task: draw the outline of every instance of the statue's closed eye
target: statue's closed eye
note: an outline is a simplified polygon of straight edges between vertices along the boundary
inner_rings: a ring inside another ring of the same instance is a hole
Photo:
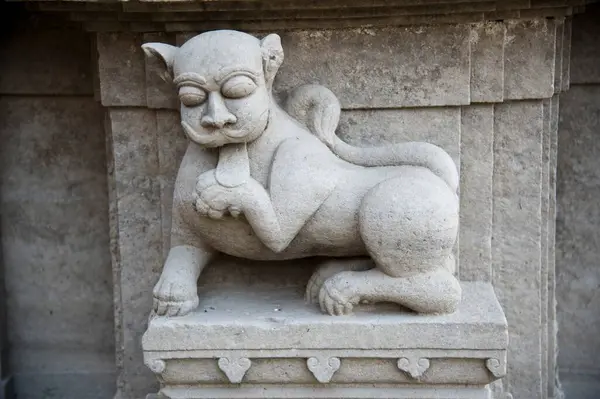
[[[182,104],[188,107],[192,107],[197,106],[201,104],[206,100],[207,96],[206,92],[203,90],[198,88],[187,86],[182,86],[179,91],[179,97]]]
[[[235,99],[245,97],[254,92],[257,87],[256,83],[248,76],[241,75],[237,75],[229,79],[222,85],[221,91],[224,97]]]

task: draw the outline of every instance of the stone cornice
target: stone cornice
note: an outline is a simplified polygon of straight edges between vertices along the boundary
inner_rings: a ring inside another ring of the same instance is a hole
[[[511,19],[527,19],[545,17],[565,17],[582,11],[591,0],[521,0],[505,1],[425,0],[374,0],[370,1],[336,0],[310,1],[305,0],[179,1],[52,1],[25,1],[32,10],[65,13],[69,19],[82,22],[85,28],[90,31],[180,32],[185,31],[199,31],[215,29],[236,29],[249,31],[384,26],[423,25],[453,23],[470,23]]]

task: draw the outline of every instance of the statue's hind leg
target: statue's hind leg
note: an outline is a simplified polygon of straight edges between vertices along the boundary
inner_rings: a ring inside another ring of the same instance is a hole
[[[458,200],[444,182],[425,169],[417,168],[406,168],[401,176],[380,183],[365,196],[360,211],[360,230],[364,243],[378,268],[360,272],[342,272],[328,279],[320,290],[319,301],[323,311],[333,315],[346,314],[352,311],[353,306],[363,300],[374,302],[394,302],[422,313],[447,313],[455,311],[461,296],[460,285],[452,273],[454,262],[452,251],[458,228]]]

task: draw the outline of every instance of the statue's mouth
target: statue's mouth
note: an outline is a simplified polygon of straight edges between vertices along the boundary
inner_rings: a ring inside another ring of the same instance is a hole
[[[194,142],[200,145],[210,147],[214,146],[218,141],[222,141],[224,137],[220,132],[216,130],[210,134],[204,134],[197,131],[193,128],[186,121],[182,121],[181,124],[187,136]]]

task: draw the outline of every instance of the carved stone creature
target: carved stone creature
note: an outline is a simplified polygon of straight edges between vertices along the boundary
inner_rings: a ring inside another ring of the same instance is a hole
[[[285,112],[272,97],[273,80],[284,58],[279,36],[271,34],[261,40],[242,32],[221,30],[202,33],[179,47],[158,43],[143,44],[146,55],[161,57],[177,87],[181,104],[181,124],[191,142],[182,161],[175,185],[170,251],[154,293],[154,312],[159,315],[186,315],[198,305],[197,280],[202,270],[215,254],[220,252],[242,258],[261,260],[283,260],[314,256],[337,257],[320,266],[306,288],[308,301],[318,302],[323,312],[333,315],[349,314],[358,302],[394,302],[422,313],[454,312],[461,297],[461,288],[453,274],[455,262],[452,253],[458,226],[457,168],[449,155],[438,147],[427,143],[411,142],[374,148],[359,148],[348,145],[335,135],[341,106],[333,93],[321,86],[303,86],[289,94]]]

